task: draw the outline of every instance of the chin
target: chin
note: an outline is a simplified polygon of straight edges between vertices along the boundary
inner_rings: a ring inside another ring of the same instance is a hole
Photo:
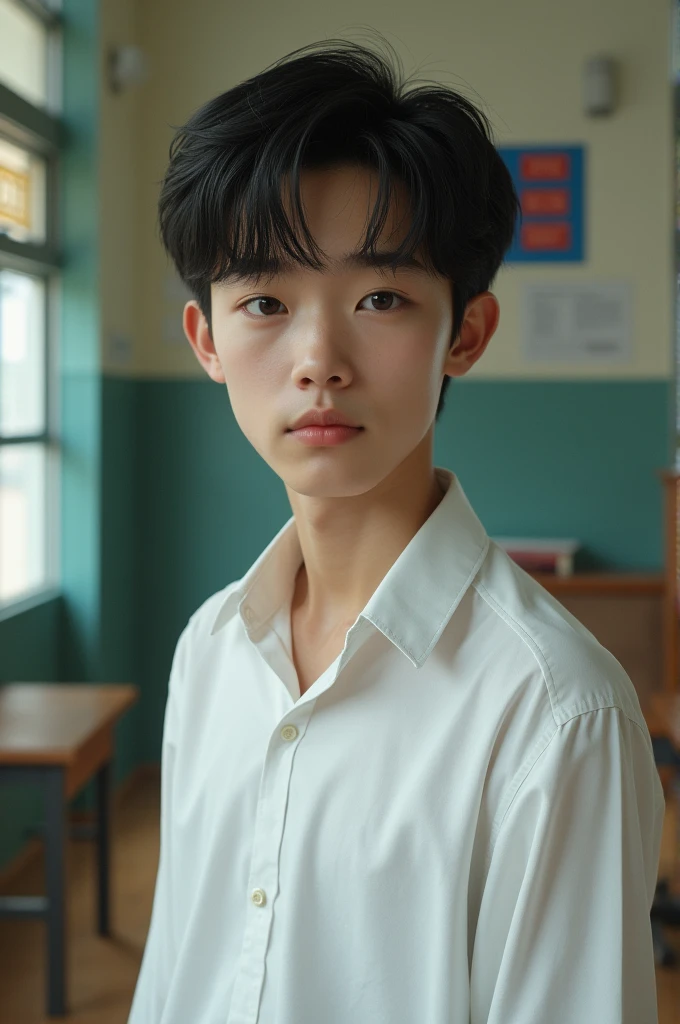
[[[298,494],[318,498],[351,498],[367,493],[380,484],[390,472],[390,466],[383,464],[374,456],[369,460],[336,459],[337,449],[318,449],[311,457],[309,448],[305,453],[304,463],[275,470],[288,489]]]

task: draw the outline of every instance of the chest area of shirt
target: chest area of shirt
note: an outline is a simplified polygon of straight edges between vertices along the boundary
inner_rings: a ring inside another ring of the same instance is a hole
[[[292,704],[281,697],[283,688],[271,672],[246,676],[247,661],[225,686],[237,687],[230,700],[208,702],[194,725],[201,724],[183,746],[177,775],[194,780],[183,792],[177,818],[198,849],[208,849],[214,837],[257,836],[259,828],[267,835],[281,824],[284,849],[292,863],[323,864],[350,877],[354,870],[377,873],[428,858],[447,871],[456,850],[463,859],[472,841],[484,780],[484,739],[456,709],[456,697],[446,684],[429,688],[407,672],[389,672],[390,659],[377,658],[368,644],[322,695],[306,704]]]

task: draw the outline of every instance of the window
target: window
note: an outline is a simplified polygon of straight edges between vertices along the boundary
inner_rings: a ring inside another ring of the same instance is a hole
[[[44,21],[34,16],[32,9],[35,5],[24,6],[14,0],[0,0],[0,65],[1,77],[7,86],[34,104],[43,106],[47,98],[47,37]]]
[[[58,445],[54,427],[55,365],[54,309],[59,287],[58,240],[56,236],[55,195],[61,125],[57,114],[60,104],[59,73],[60,21],[57,6],[44,0],[0,0],[0,608],[56,584],[58,573]]]

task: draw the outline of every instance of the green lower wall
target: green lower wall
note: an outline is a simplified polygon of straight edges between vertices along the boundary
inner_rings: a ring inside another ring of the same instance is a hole
[[[206,597],[243,574],[291,513],[284,486],[244,438],[232,414],[226,389],[209,381],[136,381],[104,377],[101,383],[101,439],[98,451],[98,493],[81,507],[73,501],[65,528],[77,571],[66,565],[64,597],[0,623],[0,680],[134,681],[140,690],[140,701],[118,725],[114,779],[118,784],[139,764],[159,760],[168,675],[176,639],[191,614]],[[446,407],[436,428],[435,463],[454,469],[489,534],[577,535],[587,548],[582,567],[642,571],[662,568],[662,487],[656,471],[674,464],[674,394],[671,382],[515,382],[455,380],[449,390]],[[0,869],[19,850],[23,831],[37,816],[34,797],[4,790],[0,797]],[[92,807],[92,787],[87,788],[72,802],[75,808]],[[89,562],[76,541],[81,530],[88,538]],[[91,544],[92,520],[97,524],[97,544]],[[87,664],[93,665],[91,672],[77,673]]]

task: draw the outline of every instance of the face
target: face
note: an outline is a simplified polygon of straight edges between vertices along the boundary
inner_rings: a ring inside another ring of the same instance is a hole
[[[292,492],[321,497],[353,496],[375,488],[421,451],[429,453],[443,375],[463,375],[482,353],[497,324],[498,306],[490,292],[472,302],[455,352],[450,352],[453,315],[450,282],[410,267],[391,270],[344,265],[342,257],[359,247],[376,198],[377,180],[367,168],[345,167],[301,172],[301,193],[309,229],[332,267],[321,271],[299,268],[255,284],[222,283],[211,286],[212,337],[195,301],[186,304],[183,327],[197,357],[213,380],[226,384],[235,419],[253,446]],[[312,409],[337,409],[363,428],[342,444],[307,446],[289,429],[300,415]],[[408,198],[402,185],[398,189],[376,248],[395,249],[408,230]]]

